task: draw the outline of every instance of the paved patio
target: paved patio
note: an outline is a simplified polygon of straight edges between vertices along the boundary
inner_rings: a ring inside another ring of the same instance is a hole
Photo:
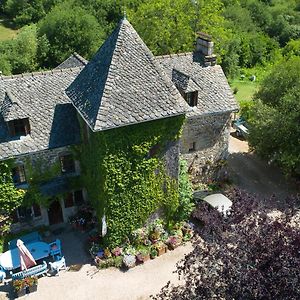
[[[36,299],[56,299],[73,300],[77,299],[86,300],[90,299],[125,300],[136,300],[149,299],[149,296],[158,292],[169,280],[173,283],[178,283],[177,274],[173,273],[176,268],[176,263],[192,250],[192,245],[189,243],[165,254],[153,260],[149,261],[126,272],[113,268],[103,270],[99,270],[92,264],[92,260],[85,249],[86,234],[67,227],[61,230],[59,227],[54,231],[55,234],[46,238],[47,241],[52,241],[57,238],[61,239],[63,253],[66,259],[67,266],[76,265],[83,266],[77,271],[61,271],[58,276],[41,277],[39,280],[38,291],[22,298],[31,300]],[[0,300],[5,299],[14,299],[10,285],[0,285]]]

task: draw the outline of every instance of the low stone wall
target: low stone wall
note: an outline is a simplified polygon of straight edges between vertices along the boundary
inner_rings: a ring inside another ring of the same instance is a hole
[[[181,141],[181,155],[183,159],[187,160],[189,173],[191,174],[193,183],[204,182],[215,178],[218,174],[221,165],[220,160],[226,159],[228,155],[228,144],[229,140],[231,113],[224,113],[222,114],[218,114],[194,117],[188,118],[184,126]]]

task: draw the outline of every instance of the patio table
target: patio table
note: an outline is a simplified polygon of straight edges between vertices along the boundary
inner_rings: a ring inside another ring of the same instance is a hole
[[[15,249],[9,250],[4,253],[0,256],[0,265],[6,270],[11,270],[16,269],[20,267],[20,259],[19,250],[20,249],[16,248]],[[44,242],[32,242],[34,243],[25,244],[27,248],[30,252],[35,260],[38,260],[49,256],[50,250],[49,244],[48,244]]]

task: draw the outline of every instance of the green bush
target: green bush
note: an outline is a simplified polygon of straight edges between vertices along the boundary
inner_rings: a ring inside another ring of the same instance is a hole
[[[193,195],[193,191],[191,182],[190,182],[187,170],[187,162],[184,160],[180,160],[179,182],[179,205],[176,212],[175,216],[175,220],[178,221],[183,221],[187,220],[190,216],[190,215],[194,208]]]

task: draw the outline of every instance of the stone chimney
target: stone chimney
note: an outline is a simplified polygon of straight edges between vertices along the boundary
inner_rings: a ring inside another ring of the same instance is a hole
[[[213,46],[214,44],[211,36],[202,32],[198,32],[197,34],[198,36],[196,42],[196,51],[202,54],[205,67],[206,66],[212,66],[216,64],[216,55],[213,54]]]

